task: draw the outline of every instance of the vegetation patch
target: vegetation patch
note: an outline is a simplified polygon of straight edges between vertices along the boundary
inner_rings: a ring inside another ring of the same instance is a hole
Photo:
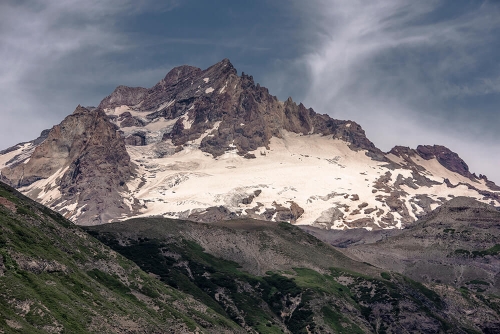
[[[382,278],[386,280],[390,280],[391,278],[390,274],[386,272],[383,272],[380,274]]]
[[[475,257],[479,257],[492,256],[499,255],[500,253],[500,244],[496,244],[496,245],[488,249],[481,251],[473,251],[472,254]]]
[[[322,315],[323,313],[324,321],[337,333],[344,333],[361,334],[365,333],[358,326],[354,324],[346,317],[340,312],[336,309],[332,309],[331,307],[325,306],[321,309]]]

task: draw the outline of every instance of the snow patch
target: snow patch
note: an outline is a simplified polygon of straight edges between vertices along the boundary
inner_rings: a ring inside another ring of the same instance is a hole
[[[387,154],[386,153],[386,157],[390,160],[396,163],[401,165],[405,165],[406,163],[406,161],[402,158],[391,153]]]
[[[184,129],[190,129],[192,125],[194,122],[194,120],[191,120],[191,122],[187,116],[186,116],[184,117],[183,118],[183,123]]]
[[[56,172],[46,179],[39,180],[26,187],[19,188],[19,191],[25,194],[36,194],[36,200],[42,204],[50,206],[50,204],[61,198],[62,195],[59,189],[58,183],[62,176],[68,171],[69,167],[68,165],[67,167],[58,169]]]
[[[172,101],[162,103],[157,109],[157,111],[159,111],[165,108],[167,108],[174,104],[175,103],[175,99],[171,100]]]
[[[219,91],[219,94],[225,93],[224,92],[226,89],[228,84],[227,80],[225,84]]]
[[[33,144],[29,143],[25,143],[15,150],[4,154],[0,156],[0,170],[16,162],[22,161],[25,163],[27,163],[35,148],[37,148]]]

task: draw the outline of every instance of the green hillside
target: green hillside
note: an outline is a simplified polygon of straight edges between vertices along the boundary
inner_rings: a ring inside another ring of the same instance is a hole
[[[491,329],[498,318],[498,310],[496,304],[480,300],[474,293],[461,291],[447,286],[427,286],[395,273],[385,272],[368,264],[354,261],[291,224],[241,220],[205,224],[166,219],[150,218],[133,220],[87,228],[89,233],[136,263],[144,270],[159,277],[161,281],[191,295],[224,316],[228,317],[248,330],[264,333],[481,333],[486,323],[475,321],[480,313],[483,320],[489,320]],[[478,313],[467,314],[462,310],[474,310]]]
[[[147,274],[131,261],[111,250],[56,213],[28,199],[0,182],[0,333],[185,333],[189,332],[226,333],[243,332],[238,325],[189,296],[164,284],[154,277]]]

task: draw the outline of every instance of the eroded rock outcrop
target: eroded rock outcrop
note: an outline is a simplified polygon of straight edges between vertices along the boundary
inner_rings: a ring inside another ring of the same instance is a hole
[[[99,109],[91,111],[79,105],[73,113],[51,129],[46,139],[36,148],[27,162],[11,167],[4,168],[1,173],[4,179],[17,188],[25,189],[30,196],[44,203],[54,205],[66,203],[75,205],[80,209],[79,222],[83,224],[91,224],[107,222],[110,218],[118,216],[122,213],[129,212],[129,208],[124,205],[119,192],[125,190],[125,184],[132,175],[132,165],[123,139],[118,132],[118,128],[109,121],[103,111]],[[66,210],[65,214],[69,217],[77,213],[71,210]],[[51,184],[43,183],[50,178],[54,179]]]

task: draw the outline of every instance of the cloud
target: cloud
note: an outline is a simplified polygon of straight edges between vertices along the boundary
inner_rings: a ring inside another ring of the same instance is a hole
[[[313,0],[306,3],[294,1],[295,10],[304,14],[304,34],[310,42],[305,46],[302,56],[296,59],[294,66],[301,65],[307,70],[308,86],[304,97],[305,103],[321,113],[327,113],[336,118],[354,120],[361,124],[369,136],[381,149],[388,150],[394,145],[443,144],[460,154],[474,171],[486,173],[498,182],[500,178],[498,154],[500,135],[496,129],[500,124],[496,106],[500,99],[500,67],[495,59],[499,51],[500,13],[500,5],[487,1],[476,5],[446,1],[415,1],[397,0],[375,1],[353,0]]]
[[[4,148],[17,142],[32,139],[40,131],[60,122],[62,118],[71,112],[77,104],[103,97],[102,88],[121,79],[126,83],[138,85],[153,82],[166,73],[168,66],[152,69],[144,68],[127,68],[125,72],[122,63],[112,61],[113,58],[130,56],[131,52],[137,49],[137,41],[119,29],[121,20],[143,13],[168,11],[178,6],[178,1],[134,1],[110,0],[106,1],[94,0],[83,1],[69,0],[29,0],[27,1],[4,1],[0,3],[0,85],[0,97],[2,104],[0,111],[2,121],[0,125],[0,146]]]
[[[282,98],[291,96],[320,112],[342,119],[353,119],[364,127],[369,138],[384,151],[395,145],[444,144],[459,153],[473,169],[500,181],[499,162],[491,152],[499,153],[500,65],[497,60],[500,42],[500,5],[487,1],[482,3],[465,1],[437,0],[416,1],[402,0],[369,1],[359,0],[265,1],[228,6],[222,2],[217,6],[186,1],[124,0],[46,0],[5,0],[0,3],[0,143],[0,149],[35,137],[37,132],[58,123],[79,104],[96,104],[119,84],[150,87],[175,65],[186,63],[203,67],[229,56],[239,69],[252,74]],[[206,17],[206,10],[214,10],[217,20]]]

